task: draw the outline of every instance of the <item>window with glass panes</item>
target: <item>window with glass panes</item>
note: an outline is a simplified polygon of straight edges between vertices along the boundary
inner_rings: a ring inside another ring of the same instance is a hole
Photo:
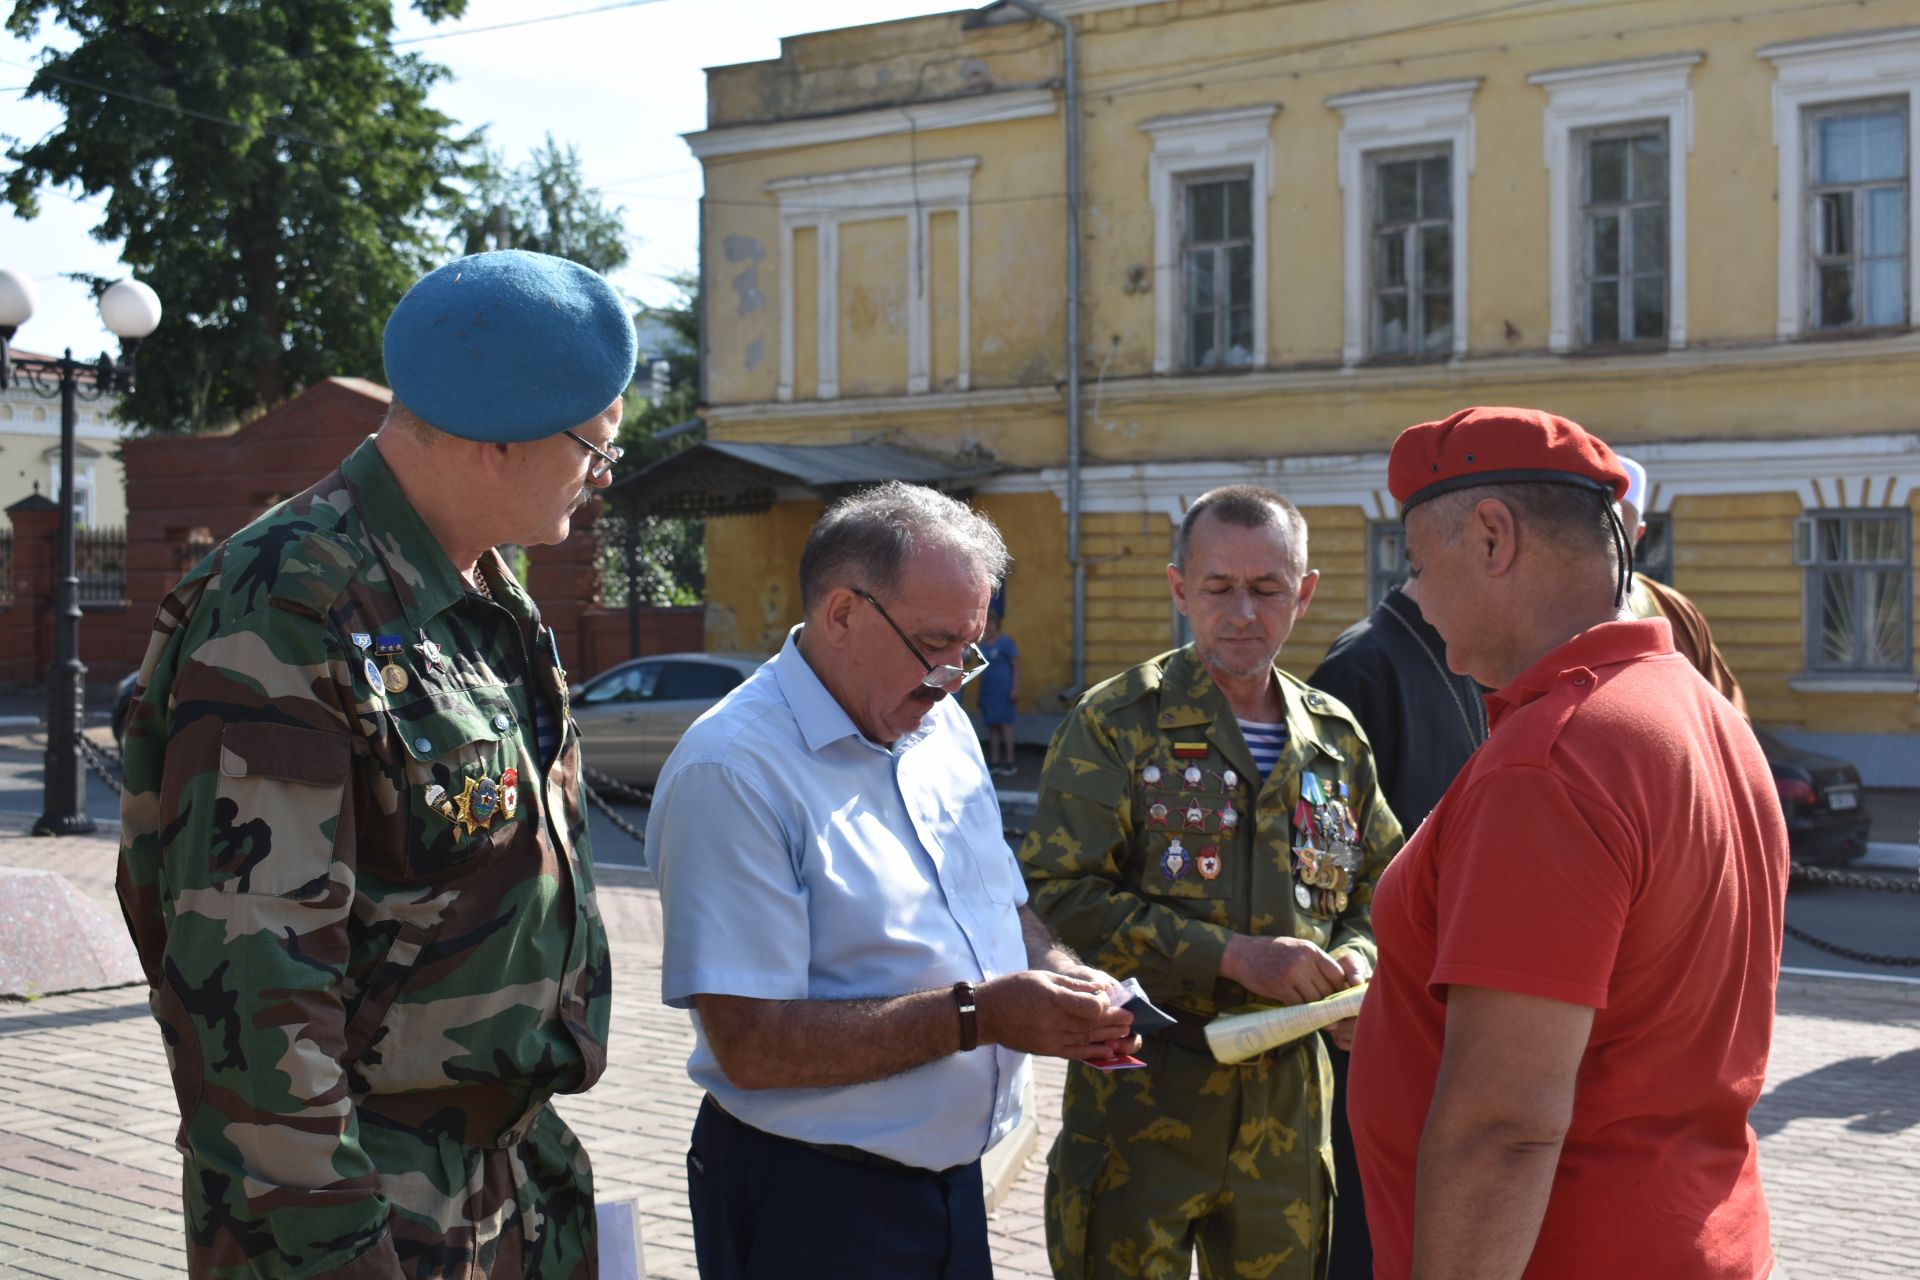
[[[1406,558],[1404,526],[1399,520],[1368,522],[1368,569],[1367,578],[1369,611],[1376,606],[1389,590],[1406,582],[1410,575],[1410,567]]]
[[[1243,368],[1253,363],[1254,252],[1251,175],[1239,174],[1191,178],[1182,183],[1182,248],[1185,332],[1184,357],[1187,369]]]
[[[1908,257],[1910,202],[1907,135],[1909,124],[1904,102],[1847,105],[1809,111],[1806,128],[1808,177],[1809,327],[1826,331],[1896,326],[1908,324]]]
[[[1388,357],[1426,357],[1451,355],[1453,343],[1453,270],[1451,165],[1449,153],[1374,158],[1370,166],[1373,218],[1372,355]]]
[[[1582,320],[1585,343],[1592,345],[1664,341],[1667,335],[1669,261],[1668,146],[1664,126],[1641,126],[1636,128],[1603,130],[1581,135],[1583,260],[1582,265]]]
[[[1911,541],[1910,514],[1900,510],[1822,512],[1800,521],[1795,534],[1801,541],[1796,558],[1806,565],[1807,664],[1810,671],[1909,671],[1912,662]]]

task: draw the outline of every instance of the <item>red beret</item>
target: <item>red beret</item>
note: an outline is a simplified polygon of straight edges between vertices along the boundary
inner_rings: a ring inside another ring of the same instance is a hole
[[[1589,488],[1596,493],[1610,492],[1615,501],[1623,499],[1629,487],[1629,475],[1608,445],[1569,419],[1534,409],[1472,406],[1441,420],[1408,427],[1395,441],[1389,460],[1389,487],[1404,516],[1416,504],[1456,489],[1502,483],[1565,483]]]

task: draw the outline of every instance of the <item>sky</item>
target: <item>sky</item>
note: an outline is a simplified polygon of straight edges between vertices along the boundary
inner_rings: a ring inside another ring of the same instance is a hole
[[[485,125],[489,146],[517,165],[551,132],[557,142],[577,146],[585,177],[623,212],[633,257],[613,282],[638,302],[658,305],[673,299],[664,277],[696,266],[700,168],[679,135],[705,127],[705,67],[777,58],[781,36],[966,8],[965,0],[814,0],[801,7],[784,0],[636,0],[612,9],[608,0],[553,0],[536,7],[519,0],[471,0],[457,23],[428,24],[403,0],[395,0],[396,37],[441,36],[410,47],[450,70],[430,101],[466,129]],[[48,351],[70,346],[84,359],[115,347],[83,285],[63,278],[65,271],[119,277],[118,244],[102,244],[89,235],[105,199],[75,200],[74,193],[43,189],[40,217],[27,222],[0,205],[0,264],[31,275],[38,287],[39,309],[14,340],[26,350]],[[71,32],[45,23],[32,41],[0,33],[0,135],[34,141],[59,126],[59,113],[47,103],[20,94],[42,49],[70,45]],[[573,15],[494,31],[476,29],[521,21],[530,16]]]

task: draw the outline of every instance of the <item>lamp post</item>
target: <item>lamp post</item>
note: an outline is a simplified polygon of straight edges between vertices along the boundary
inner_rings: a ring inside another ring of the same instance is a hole
[[[78,654],[80,610],[75,560],[74,461],[78,401],[131,390],[134,379],[134,355],[139,342],[158,326],[161,304],[151,287],[128,278],[106,288],[98,303],[104,324],[122,341],[120,361],[103,353],[96,362],[75,361],[69,347],[61,358],[12,357],[8,349],[16,329],[31,317],[37,300],[32,280],[18,272],[0,268],[0,390],[20,382],[61,405],[61,465],[58,575],[54,593],[55,658],[48,672],[48,732],[42,814],[34,826],[34,834],[55,835],[91,833],[95,825],[85,810],[84,764],[79,745],[86,669]],[[82,391],[82,374],[89,375],[90,390]]]

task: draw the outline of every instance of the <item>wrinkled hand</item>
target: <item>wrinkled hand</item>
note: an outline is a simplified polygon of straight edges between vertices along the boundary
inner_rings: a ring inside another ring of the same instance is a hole
[[[1360,985],[1370,980],[1372,969],[1365,956],[1350,952],[1344,952],[1334,959],[1346,976],[1345,988],[1349,988]],[[1325,1030],[1335,1046],[1345,1052],[1351,1052],[1358,1015],[1331,1025]]]
[[[1138,1049],[1139,1039],[1130,1033],[1132,1014],[1109,1007],[1103,973],[1087,969],[1094,979],[1047,971],[1030,970],[1001,976],[979,987],[976,994],[981,1043],[998,1043],[1015,1050],[1045,1056],[1080,1060],[1106,1058]]]
[[[1280,1001],[1284,1005],[1303,1004],[1332,995],[1348,986],[1347,972],[1316,944],[1305,939],[1235,935],[1231,938],[1221,964],[1222,975],[1240,984],[1253,994]]]

